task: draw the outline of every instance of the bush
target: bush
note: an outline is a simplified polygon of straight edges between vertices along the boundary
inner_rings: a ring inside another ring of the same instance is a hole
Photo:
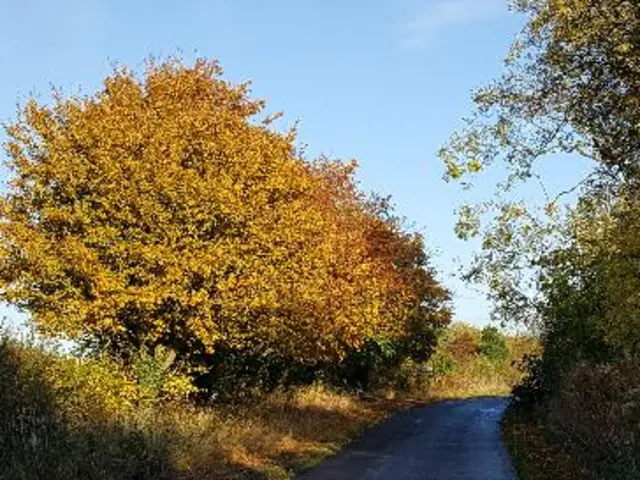
[[[34,347],[25,346],[3,337],[0,342],[0,469],[4,480],[46,478],[53,480],[75,478],[108,479],[171,478],[171,465],[162,434],[148,431],[134,413],[145,409],[146,399],[142,396],[134,381],[122,373],[118,366],[104,361],[84,361],[61,357]]]
[[[585,469],[594,473],[594,477],[600,479],[633,480],[640,478],[640,369],[638,361],[629,360],[613,364],[596,364],[583,362],[571,370],[564,378],[561,388],[551,397],[547,406],[547,421],[554,434],[583,465]]]
[[[536,338],[522,337],[505,337],[492,327],[486,328],[481,332],[473,326],[462,323],[457,323],[440,333],[436,350],[425,365],[429,374],[427,395],[439,398],[454,398],[493,395],[506,396],[523,377],[522,357],[534,353],[539,348]],[[508,345],[513,345],[512,352]]]
[[[454,358],[458,360],[468,360],[474,357],[478,352],[478,347],[479,335],[477,329],[465,324],[459,323],[452,326],[445,334],[441,341],[444,349]]]
[[[545,363],[537,359],[531,363],[529,377],[514,390],[514,401],[509,412],[505,433],[520,469],[529,473],[526,478],[555,478],[561,470],[563,478],[610,480],[634,480],[640,477],[640,367],[637,359],[630,358],[616,362],[601,363],[590,361],[581,361],[566,369],[559,379],[555,370],[550,372],[556,383],[549,385],[549,374],[545,372]]]
[[[126,480],[228,478],[289,478],[292,470],[303,468],[335,451],[336,446],[350,439],[353,435],[385,414],[384,407],[360,400],[358,396],[324,386],[320,383],[271,394],[249,404],[200,408],[184,403],[168,403],[166,397],[154,398],[150,396],[151,388],[144,376],[141,384],[117,364],[105,359],[71,358],[31,344],[26,345],[12,339],[0,338],[0,479],[5,480],[51,479]],[[148,366],[150,380],[158,379],[155,367]]]
[[[482,330],[477,352],[494,362],[499,363],[505,362],[509,356],[509,349],[504,335],[495,327],[487,326]]]
[[[400,338],[396,338],[380,335],[368,340],[362,347],[349,349],[342,360],[318,362],[305,362],[275,353],[256,355],[230,350],[219,350],[205,359],[207,370],[196,379],[196,384],[200,390],[199,398],[209,400],[213,399],[231,402],[255,398],[278,389],[285,389],[292,386],[309,385],[316,381],[322,381],[329,385],[354,391],[375,390],[388,387],[403,390],[407,384],[417,382],[402,377],[408,375],[407,365],[416,365],[419,376],[424,377],[422,370],[426,371],[425,360],[429,358],[435,349],[435,342],[438,330],[426,322],[422,328]]]
[[[451,373],[454,371],[456,364],[455,358],[449,353],[441,350],[437,350],[427,363],[427,366],[434,376],[438,377],[446,375]]]

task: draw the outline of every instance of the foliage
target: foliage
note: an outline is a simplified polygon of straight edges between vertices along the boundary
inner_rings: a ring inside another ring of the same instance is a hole
[[[551,434],[564,449],[571,451],[579,464],[596,478],[636,478],[638,441],[632,423],[637,424],[635,383],[630,377],[640,364],[640,313],[638,302],[638,234],[640,121],[640,5],[626,0],[515,0],[512,5],[527,16],[527,26],[514,45],[504,75],[474,96],[477,108],[466,129],[454,135],[441,154],[450,178],[465,178],[495,165],[507,168],[508,176],[493,200],[463,208],[457,233],[463,237],[482,235],[482,248],[467,278],[486,282],[496,303],[495,315],[505,321],[523,321],[539,330],[543,345],[542,356],[529,362],[529,376],[514,393],[518,404],[532,408],[540,417],[541,430]],[[536,177],[543,161],[567,162],[579,156],[591,159],[592,173],[568,191],[546,198],[546,205],[532,207],[511,199],[516,186]],[[559,206],[570,193],[574,204],[563,209]]]
[[[147,392],[150,397],[165,401],[170,401],[180,399],[185,399],[196,392],[196,388],[192,382],[192,378],[182,373],[183,369],[170,368],[172,363],[173,353],[166,354],[161,362],[162,351],[162,347],[156,347],[155,355],[153,356],[144,351],[138,352],[130,369],[132,374],[140,388]]]
[[[640,325],[635,293],[638,289],[635,260],[637,253],[637,165],[640,114],[638,88],[640,8],[632,2],[616,0],[529,0],[512,2],[514,7],[527,15],[529,21],[507,61],[507,70],[499,79],[475,95],[477,109],[466,130],[456,134],[442,152],[443,161],[461,175],[477,172],[497,162],[509,169],[509,177],[495,200],[462,210],[458,233],[462,236],[482,234],[482,248],[467,278],[486,282],[496,306],[495,315],[507,322],[523,321],[540,331],[545,345],[544,358],[547,386],[559,385],[563,371],[580,361],[606,362],[618,357],[638,356]],[[548,198],[548,203],[538,209],[506,200],[504,194],[521,182],[536,176],[537,164],[554,153],[557,161],[568,161],[574,153],[595,160],[593,172],[577,187],[578,199],[573,208],[558,209],[559,198]],[[482,168],[470,167],[468,162],[480,162]],[[490,219],[483,230],[480,218]]]
[[[0,478],[8,480],[40,478],[63,480],[71,478],[94,479],[130,479],[271,478],[276,479],[291,478],[294,472],[308,467],[331,453],[363,428],[385,417],[389,408],[389,404],[365,403],[356,396],[316,384],[270,395],[243,407],[195,408],[185,403],[149,398],[149,388],[136,382],[111,361],[73,358],[3,336],[0,342],[0,461]]]
[[[498,363],[505,362],[509,356],[509,350],[504,336],[496,327],[488,326],[482,329],[478,350],[479,354],[484,356],[494,362]]]
[[[455,368],[455,359],[450,353],[446,352],[441,349],[437,349],[427,363],[429,369],[435,377],[441,377],[453,372]]]
[[[228,402],[258,398],[270,392],[313,383],[319,381],[351,391],[373,391],[386,388],[394,388],[404,392],[409,388],[406,384],[427,383],[426,370],[422,372],[423,366],[436,350],[436,333],[423,331],[398,338],[380,336],[369,339],[361,349],[349,349],[342,360],[311,363],[275,354],[249,355],[243,352],[219,350],[207,360],[208,369],[195,380],[200,392],[196,397],[205,400],[216,400]],[[418,372],[417,378],[409,380],[407,376],[414,377],[413,372]]]
[[[462,360],[472,358],[476,356],[478,352],[479,333],[477,329],[469,325],[462,323],[455,323],[441,338],[442,346],[445,351],[454,358]]]
[[[11,479],[42,478],[60,479],[71,478],[119,479],[148,478],[171,478],[171,469],[160,433],[150,435],[135,418],[134,414],[145,410],[150,404],[144,392],[138,390],[135,383],[121,372],[117,366],[100,361],[82,361],[61,357],[33,346],[21,345],[14,340],[3,337],[0,341],[0,377],[3,387],[0,391],[0,467],[2,478]]]
[[[553,442],[548,426],[540,418],[531,412],[519,409],[508,409],[502,423],[502,435],[513,462],[518,478],[522,480],[553,480],[557,479],[578,480],[595,480],[593,473],[580,467],[575,457],[559,442]]]
[[[638,369],[637,363],[623,361],[615,364],[580,363],[573,368],[547,404],[534,403],[530,408],[510,409],[504,428],[507,444],[513,455],[522,478],[536,480],[561,478],[574,479],[598,479],[629,480],[638,478],[640,454],[637,441],[639,408]]]
[[[507,169],[509,175],[500,186],[495,199],[461,209],[458,231],[460,236],[483,235],[482,249],[469,273],[468,278],[488,283],[496,306],[495,315],[505,321],[523,321],[533,325],[540,319],[539,305],[544,302],[537,286],[537,275],[544,266],[542,259],[566,243],[564,212],[558,206],[563,196],[578,190],[599,201],[617,197],[620,184],[635,185],[637,177],[635,172],[639,145],[640,102],[638,30],[640,26],[640,13],[635,3],[622,0],[519,0],[512,2],[513,7],[527,16],[527,25],[512,47],[505,74],[474,95],[476,109],[463,130],[454,134],[449,144],[442,149],[441,157],[448,170],[448,178],[466,178],[499,164]],[[546,158],[555,162],[576,162],[577,155],[594,160],[594,169],[580,184],[556,197],[548,194],[545,205],[531,207],[508,196],[519,183],[538,179],[538,167]],[[485,228],[481,219],[490,222]]]
[[[486,327],[481,330],[473,326],[462,323],[454,323],[451,327],[440,334],[435,352],[425,365],[429,374],[427,383],[422,387],[423,394],[431,398],[456,398],[489,395],[507,395],[518,382],[522,381],[525,370],[524,360],[527,356],[535,354],[539,348],[539,341],[535,337],[525,336],[506,336],[494,327]],[[488,352],[500,354],[497,359],[487,355]],[[483,352],[482,348],[489,345],[492,347]],[[485,340],[490,337],[495,343],[490,343]]]
[[[547,420],[556,435],[563,444],[572,446],[575,456],[583,462],[585,469],[594,472],[596,478],[630,480],[640,477],[640,445],[637,440],[640,430],[640,376],[637,362],[624,362],[601,364],[585,363],[578,364],[565,378],[562,386],[550,402]]]
[[[79,98],[55,92],[52,106],[28,100],[15,123],[6,126],[8,163],[13,175],[0,207],[0,282],[2,298],[28,311],[42,332],[78,340],[98,351],[107,351],[135,365],[155,390],[161,374],[151,358],[160,347],[185,370],[205,368],[216,351],[310,363],[341,360],[349,351],[361,349],[374,338],[413,339],[412,351],[420,350],[423,338],[449,321],[448,293],[436,280],[425,253],[421,236],[405,230],[401,220],[393,215],[388,199],[368,198],[358,189],[354,179],[355,164],[324,159],[308,162],[295,147],[295,131],[279,132],[269,126],[272,116],[259,120],[265,104],[248,96],[248,84],[232,85],[222,79],[218,63],[201,60],[190,66],[172,59],[159,63],[150,62],[142,79],[123,67],[115,70],[96,94]]]
[[[511,7],[527,16],[527,26],[514,43],[506,64],[506,71],[499,79],[475,93],[476,112],[468,122],[468,129],[453,136],[451,143],[441,152],[451,179],[479,172],[494,162],[502,160],[510,169],[513,181],[531,178],[535,161],[553,153],[576,153],[589,156],[608,168],[614,166],[634,177],[634,162],[638,146],[639,77],[637,33],[640,26],[640,15],[636,4],[625,0],[514,0]]]

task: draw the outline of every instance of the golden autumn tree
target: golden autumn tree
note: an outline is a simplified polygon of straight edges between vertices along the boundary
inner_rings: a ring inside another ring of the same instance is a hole
[[[354,333],[360,331],[368,334],[356,336],[349,347],[361,347],[366,340],[381,336],[400,341],[408,347],[407,354],[417,354],[424,347],[428,351],[434,341],[433,332],[449,323],[451,315],[449,304],[450,293],[436,280],[434,270],[430,267],[421,235],[405,230],[402,220],[394,216],[389,198],[368,197],[359,190],[353,178],[355,163],[345,165],[339,162],[324,159],[311,165],[311,173],[322,180],[324,187],[320,201],[321,209],[329,220],[325,233],[330,232],[334,260],[328,263],[331,267],[330,282],[337,293],[329,298],[342,297],[344,302],[349,297],[370,309],[375,322],[364,317],[359,319],[359,323],[349,322],[349,329]]]
[[[2,197],[0,229],[0,293],[3,299],[27,310],[43,332],[88,341],[118,353],[165,346],[184,357],[211,353],[219,348],[250,352],[271,351],[300,360],[340,358],[348,348],[359,348],[367,339],[379,334],[402,335],[411,309],[418,303],[415,286],[402,277],[391,254],[371,245],[387,241],[372,226],[380,223],[353,182],[354,165],[328,161],[309,163],[296,152],[294,131],[282,133],[269,127],[269,117],[259,121],[265,105],[249,97],[247,84],[233,85],[223,80],[217,63],[199,59],[192,67],[174,59],[159,63],[150,62],[142,79],[127,69],[116,69],[96,95],[69,98],[56,93],[50,106],[31,100],[20,110],[17,121],[6,126],[8,161],[12,174],[7,193]]]

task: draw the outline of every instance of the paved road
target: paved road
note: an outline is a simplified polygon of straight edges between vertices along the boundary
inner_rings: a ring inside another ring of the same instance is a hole
[[[469,400],[450,401],[400,412],[387,421],[377,426],[335,456],[325,461],[315,469],[301,476],[302,480],[402,480],[406,479],[451,480],[515,480],[515,474],[508,455],[500,439],[499,422],[506,406],[506,400],[498,398],[481,398]]]

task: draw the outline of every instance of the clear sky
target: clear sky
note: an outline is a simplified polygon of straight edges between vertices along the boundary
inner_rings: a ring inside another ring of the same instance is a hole
[[[96,89],[115,61],[140,70],[146,55],[164,56],[181,52],[188,60],[198,56],[220,59],[227,78],[233,81],[253,80],[253,94],[266,100],[270,111],[283,111],[288,122],[299,120],[300,141],[308,145],[309,155],[324,153],[343,158],[358,158],[361,165],[360,177],[363,187],[393,196],[399,212],[424,231],[442,281],[453,290],[457,318],[480,324],[488,322],[489,307],[479,294],[451,277],[457,269],[456,258],[467,259],[475,246],[456,239],[453,232],[455,206],[460,204],[460,188],[444,183],[436,152],[470,108],[470,91],[498,75],[510,43],[524,20],[506,10],[506,0],[330,0],[314,1],[288,0],[182,0],[102,0],[24,0],[17,2],[4,1],[0,18],[3,40],[0,44],[0,119],[13,119],[16,105],[34,91],[46,102],[50,83],[67,91],[77,89],[88,94]]]

